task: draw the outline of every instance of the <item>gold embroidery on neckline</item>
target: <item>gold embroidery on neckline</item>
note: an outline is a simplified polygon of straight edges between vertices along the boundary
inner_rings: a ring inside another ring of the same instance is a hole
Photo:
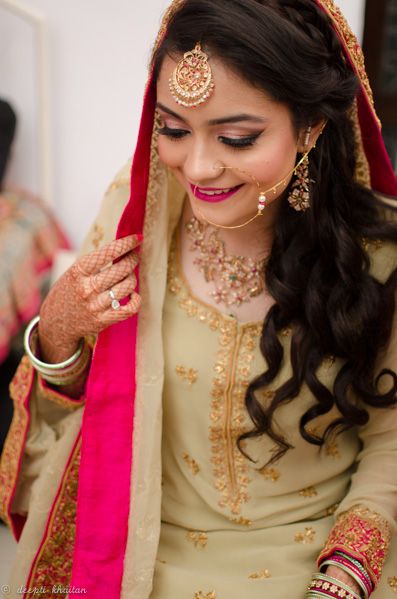
[[[219,348],[214,369],[215,373],[211,395],[211,405],[209,438],[211,443],[212,460],[215,486],[221,496],[218,503],[221,508],[229,508],[233,515],[240,515],[241,505],[249,500],[247,488],[250,481],[246,460],[237,447],[237,440],[246,427],[245,393],[249,382],[253,359],[253,352],[261,333],[263,323],[249,323],[239,324],[235,319],[225,316],[217,310],[194,297],[191,293],[188,284],[180,271],[177,243],[175,237],[171,245],[168,275],[168,287],[171,293],[177,297],[178,304],[188,315],[209,326],[210,330],[219,332]]]
[[[311,527],[305,527],[305,531],[303,532],[299,532],[295,534],[294,539],[296,543],[305,544],[313,543],[315,538],[316,531]]]
[[[192,368],[185,368],[184,366],[178,365],[177,365],[175,369],[176,373],[180,376],[180,378],[189,384],[189,386],[190,386],[197,381],[198,375],[198,371]]]

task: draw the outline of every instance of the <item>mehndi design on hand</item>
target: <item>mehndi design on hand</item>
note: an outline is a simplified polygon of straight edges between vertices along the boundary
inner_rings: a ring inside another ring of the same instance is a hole
[[[54,285],[44,302],[40,314],[39,336],[43,359],[52,362],[58,362],[74,352],[81,338],[91,335],[96,335],[107,327],[130,317],[139,310],[141,300],[135,289],[137,281],[133,272],[138,263],[138,256],[135,250],[141,240],[139,236],[133,235],[118,240],[77,260]],[[118,310],[112,308],[112,301],[109,293],[111,289],[118,301],[126,298]]]

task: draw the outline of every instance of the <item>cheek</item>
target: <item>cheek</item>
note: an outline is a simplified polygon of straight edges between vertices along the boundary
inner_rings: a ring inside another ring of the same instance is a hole
[[[259,182],[271,184],[277,182],[285,177],[293,168],[295,164],[297,152],[294,139],[278,139],[275,143],[269,144],[256,152],[255,159],[251,161],[252,168],[252,172]]]
[[[158,151],[160,159],[164,164],[170,168],[175,169],[179,167],[183,164],[183,151],[178,142],[167,140],[163,136],[159,136],[158,143]]]

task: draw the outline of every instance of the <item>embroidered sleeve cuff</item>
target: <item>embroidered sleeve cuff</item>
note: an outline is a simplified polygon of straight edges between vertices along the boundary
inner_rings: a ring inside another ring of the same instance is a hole
[[[385,518],[361,505],[357,505],[340,515],[335,525],[331,531],[325,546],[318,559],[318,566],[337,551],[341,551],[357,559],[363,566],[370,576],[374,586],[379,582],[384,562],[387,556],[391,540],[391,527]]]
[[[84,392],[79,398],[73,398],[63,394],[52,387],[39,375],[37,375],[38,390],[41,396],[49,401],[54,403],[63,408],[70,409],[76,409],[80,407],[84,404],[85,400],[85,396]]]

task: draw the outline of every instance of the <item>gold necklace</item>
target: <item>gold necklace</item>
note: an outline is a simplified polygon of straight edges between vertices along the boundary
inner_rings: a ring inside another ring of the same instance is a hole
[[[202,223],[194,217],[185,224],[188,236],[192,242],[189,250],[199,252],[199,256],[195,258],[194,263],[204,275],[206,281],[215,283],[215,290],[211,292],[211,296],[215,299],[216,303],[221,303],[227,306],[238,306],[261,294],[264,289],[264,282],[263,271],[267,259],[256,260],[241,256],[230,256],[226,254],[224,242],[219,239],[217,230],[208,232],[208,225]]]

